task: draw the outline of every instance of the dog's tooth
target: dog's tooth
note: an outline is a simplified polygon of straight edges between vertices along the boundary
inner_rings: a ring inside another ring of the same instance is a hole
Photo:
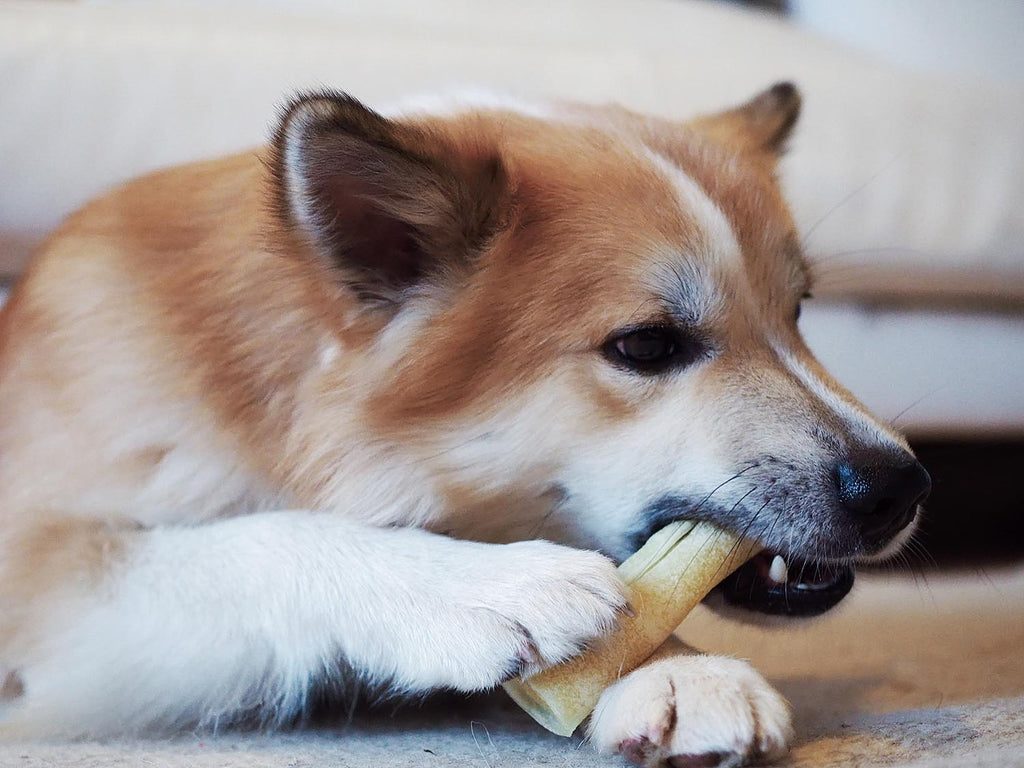
[[[788,569],[785,559],[780,555],[775,555],[771,563],[769,574],[770,579],[777,583],[785,583],[788,577]]]

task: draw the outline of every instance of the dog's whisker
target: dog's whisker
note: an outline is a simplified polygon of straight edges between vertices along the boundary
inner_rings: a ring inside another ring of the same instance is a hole
[[[484,723],[474,720],[470,722],[470,729],[472,738],[481,758],[488,768],[493,768],[492,762],[485,754],[477,736],[475,728],[478,725],[483,728],[491,748],[494,749],[494,745],[491,739],[489,731]]]
[[[704,497],[691,509],[687,510],[686,514],[691,520],[704,507],[715,494],[734,481],[742,477],[745,473],[758,466],[759,462],[753,462],[722,482]],[[661,550],[653,554],[650,562],[655,562],[665,554],[666,548],[671,545],[666,543]],[[741,499],[745,497],[755,489],[751,488]]]
[[[825,212],[822,216],[807,229],[801,239],[801,244],[806,247],[814,233],[830,216],[865,190],[879,178],[904,155],[906,150],[897,152],[882,166],[872,175],[842,198]]]
[[[692,513],[700,511],[707,502],[719,491],[732,482],[742,477],[747,472],[759,466],[760,462],[755,461],[740,470],[726,480],[722,482],[717,486],[701,500],[691,512]]]
[[[492,431],[486,431],[471,436],[450,446],[443,448],[432,454],[423,455],[416,458],[418,462],[424,462],[432,461],[445,456],[462,449],[474,443],[487,439],[492,436]]]
[[[752,517],[748,524],[739,535],[735,542],[731,546],[727,555],[723,560],[715,575],[717,577],[727,563],[731,562],[737,551],[744,543],[746,535],[761,513],[766,507],[769,502],[766,500]],[[733,506],[732,510],[734,510],[752,493],[756,490],[756,486],[747,491]],[[719,531],[715,540],[724,533]],[[682,582],[682,573],[678,581]]]
[[[816,267],[821,264],[828,265],[835,260],[860,256],[896,254],[903,255],[925,256],[930,255],[925,252],[914,248],[899,246],[881,246],[877,247],[865,247],[840,251],[818,252],[813,252],[808,256],[812,261],[812,266]],[[855,269],[859,266],[854,264],[849,267]]]
[[[557,504],[553,504],[540,519],[534,529],[532,529],[527,538],[532,539],[536,538],[542,534],[549,521],[555,514],[557,510]]]
[[[730,559],[745,538],[751,527],[756,521],[760,515],[769,503],[769,500],[765,500],[761,506],[753,516],[748,524],[744,529],[738,542],[734,546],[730,554]],[[751,592],[753,589],[753,582],[751,582]]]
[[[950,384],[944,384],[929,391],[919,397],[901,410],[893,417],[888,421],[891,427],[896,428],[899,419],[905,415],[914,408],[926,400],[932,397],[940,392],[949,388]]]
[[[652,304],[658,303],[659,299],[651,297],[645,300],[638,305],[637,306],[630,315],[630,320],[633,320],[644,315],[644,308]]]
[[[763,536],[763,540],[767,542],[771,540],[772,533],[774,532],[775,527],[784,515],[785,511],[784,509],[780,509],[777,513],[773,521]]]

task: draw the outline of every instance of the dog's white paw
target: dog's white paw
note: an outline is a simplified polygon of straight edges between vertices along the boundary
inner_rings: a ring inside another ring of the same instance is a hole
[[[446,628],[452,641],[452,678],[446,684],[466,691],[487,688],[517,675],[528,675],[578,654],[592,641],[610,631],[627,604],[627,591],[613,563],[602,555],[539,541],[526,541],[502,546],[501,557],[494,557],[494,550],[482,565],[484,571],[469,577],[475,582],[463,585],[460,597],[448,607],[457,612]],[[445,617],[436,617],[436,621],[446,622]]]
[[[712,766],[733,768],[753,760],[770,761],[785,755],[792,737],[791,715],[786,701],[748,663],[724,657],[697,655],[677,655],[656,661],[641,667],[605,690],[588,726],[590,739],[599,751],[620,753],[630,761],[643,766],[671,766],[675,768],[691,768]]]

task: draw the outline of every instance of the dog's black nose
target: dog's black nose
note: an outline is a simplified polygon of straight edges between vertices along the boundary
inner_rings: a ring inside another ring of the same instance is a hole
[[[863,457],[839,462],[834,470],[839,501],[843,507],[853,515],[864,539],[871,546],[883,545],[914,520],[918,505],[924,501],[931,489],[931,480],[928,473],[920,463],[913,459],[895,462],[890,459],[877,456],[871,458]]]

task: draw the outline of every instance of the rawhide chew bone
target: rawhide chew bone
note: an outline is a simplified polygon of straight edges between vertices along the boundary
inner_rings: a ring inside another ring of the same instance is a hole
[[[592,711],[604,689],[640,665],[673,633],[683,620],[714,586],[755,554],[758,546],[706,523],[679,521],[670,524],[658,531],[634,554],[619,566],[621,577],[631,587],[634,616],[622,618],[616,631],[583,654],[528,678],[509,681],[503,685],[509,695],[542,726],[559,735],[569,736]]]

